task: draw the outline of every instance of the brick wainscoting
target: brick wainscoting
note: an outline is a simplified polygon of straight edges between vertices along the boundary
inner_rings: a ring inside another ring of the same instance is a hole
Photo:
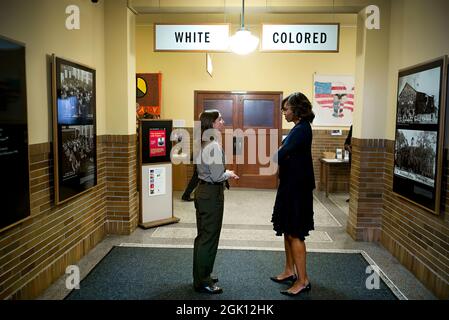
[[[129,234],[137,228],[138,222],[139,202],[137,188],[137,148],[136,135],[131,135],[127,136],[102,136],[105,150],[106,164],[106,186],[107,184],[106,199],[107,203],[106,230],[106,234]]]
[[[443,169],[444,176],[443,183],[441,210],[440,215],[435,215],[398,196],[392,191],[394,158],[394,141],[388,141],[386,151],[386,161],[384,183],[381,244],[386,248],[407,268],[439,298],[449,299],[449,221],[448,217],[449,201],[448,187],[447,183],[449,163],[445,161]]]
[[[313,132],[312,155],[316,185],[318,190],[321,190],[320,185],[321,178],[320,173],[320,167],[321,165],[319,159],[323,157],[323,152],[336,152],[336,148],[344,149],[344,143],[349,132],[349,130],[342,130],[342,135],[338,136],[331,136],[331,130],[320,130],[314,129]],[[348,168],[334,168],[329,181],[330,185],[329,192],[344,192],[348,190],[349,179],[350,175]]]
[[[347,231],[355,240],[370,241],[379,241],[389,251],[425,285],[438,297],[445,299],[449,298],[449,220],[448,216],[449,200],[448,181],[449,169],[449,162],[445,160],[442,199],[442,206],[440,215],[435,215],[397,195],[392,191],[394,158],[394,140],[360,139],[353,138],[353,150],[351,174],[350,203],[350,213],[347,226]]]
[[[382,195],[384,186],[383,181],[385,169],[386,146],[387,141],[379,139],[367,139],[363,140],[352,137],[352,156],[350,186],[350,202],[349,217],[347,226],[347,230],[353,239],[365,241],[379,241],[381,233],[382,205]]]
[[[312,155],[316,186],[319,191],[320,189],[320,166],[321,168],[320,158],[323,158],[323,152],[334,152],[335,154],[337,148],[344,149],[344,143],[349,132],[349,130],[342,130],[342,135],[331,135],[332,131],[330,130],[313,129]],[[340,168],[335,172],[333,173],[330,183],[330,192],[343,192],[348,190],[349,170]],[[282,129],[282,135],[288,135],[291,129]]]
[[[136,136],[97,136],[97,185],[87,192],[63,204],[55,206],[54,201],[53,158],[51,143],[30,145],[30,191],[31,213],[29,217],[0,231],[0,299],[31,299],[37,297],[54,281],[64,274],[67,266],[76,263],[102,240],[107,233],[130,233],[137,227],[138,213],[138,200],[136,186],[136,141]]]

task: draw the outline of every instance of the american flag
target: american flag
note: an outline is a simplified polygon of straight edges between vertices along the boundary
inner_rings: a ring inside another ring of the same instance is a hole
[[[354,87],[352,87],[350,91],[345,85],[340,83],[324,82],[315,82],[315,100],[320,106],[324,108],[328,108],[332,109],[334,106],[334,100],[341,101],[341,105],[343,109],[347,109],[352,112],[354,108]]]

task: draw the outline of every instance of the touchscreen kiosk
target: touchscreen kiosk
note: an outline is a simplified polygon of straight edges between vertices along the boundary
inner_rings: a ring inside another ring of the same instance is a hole
[[[139,126],[140,166],[140,221],[139,225],[144,228],[148,228],[166,224],[178,222],[180,220],[173,216],[173,183],[172,164],[170,158],[171,148],[172,144],[170,140],[172,129],[172,120],[159,120],[142,119]]]

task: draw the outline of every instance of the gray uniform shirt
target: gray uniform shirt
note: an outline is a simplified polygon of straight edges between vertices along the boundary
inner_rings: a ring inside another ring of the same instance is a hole
[[[220,145],[216,141],[212,141],[204,144],[201,149],[202,154],[201,157],[201,163],[198,163],[197,166],[198,178],[204,181],[213,183],[218,182],[222,182],[230,178],[230,174],[225,172],[225,158],[223,150]]]

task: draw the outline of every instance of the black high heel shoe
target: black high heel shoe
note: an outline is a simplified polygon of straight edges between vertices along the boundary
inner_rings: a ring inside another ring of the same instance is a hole
[[[271,280],[278,283],[285,283],[291,281],[291,282],[295,282],[297,279],[296,275],[292,275],[283,279],[279,279],[276,277],[270,277]]]
[[[305,292],[309,292],[311,289],[311,284],[309,281],[309,283],[301,288],[298,292],[294,293],[287,290],[284,290],[280,291],[280,293],[288,296],[296,296],[300,294]]]

